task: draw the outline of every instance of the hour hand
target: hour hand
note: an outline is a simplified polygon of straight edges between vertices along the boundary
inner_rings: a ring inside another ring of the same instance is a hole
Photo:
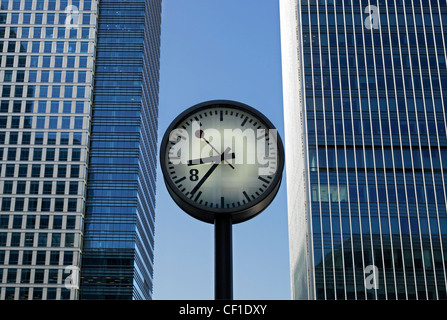
[[[235,153],[227,154],[229,153],[225,153],[221,155],[220,155],[203,158],[191,160],[188,161],[188,166],[191,166],[203,164],[215,162],[220,162],[224,160],[230,159],[234,159],[235,157]]]

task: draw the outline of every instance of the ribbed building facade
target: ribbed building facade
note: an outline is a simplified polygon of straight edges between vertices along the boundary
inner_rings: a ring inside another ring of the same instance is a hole
[[[446,207],[447,153],[446,119],[447,59],[447,1],[414,1],[356,0],[352,1],[280,0],[286,142],[292,295],[296,299],[446,299],[447,222]]]

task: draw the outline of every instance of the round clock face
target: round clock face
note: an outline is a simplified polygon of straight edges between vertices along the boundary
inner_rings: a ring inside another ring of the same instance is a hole
[[[273,125],[260,113],[251,107],[231,101],[211,101],[190,108],[176,118],[166,132],[161,145],[161,167],[168,190],[173,198],[180,207],[195,218],[213,224],[216,215],[230,214],[235,224],[249,219],[260,213],[273,199],[280,185],[284,162],[284,154],[282,142]]]

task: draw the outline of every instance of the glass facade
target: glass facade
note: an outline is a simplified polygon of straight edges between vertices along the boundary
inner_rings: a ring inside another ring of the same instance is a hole
[[[283,52],[285,66],[294,66],[294,70],[285,70],[299,77],[299,86],[293,90],[285,73],[285,114],[300,122],[303,130],[301,165],[298,160],[287,169],[300,168],[305,176],[304,212],[298,212],[289,204],[289,216],[302,218],[300,224],[307,237],[291,236],[291,251],[304,251],[303,263],[292,263],[293,298],[330,299],[446,299],[447,224],[446,199],[447,159],[446,111],[447,67],[447,4],[445,0],[390,1],[380,0],[334,0],[330,1],[294,0],[282,4],[282,29],[283,41],[296,41],[295,45],[283,44],[283,50],[296,50],[295,65],[290,64],[291,51]],[[294,91],[297,97],[294,105],[287,99]],[[371,281],[370,270],[375,270],[376,279]],[[294,116],[292,111],[300,107],[301,114]],[[293,16],[285,13],[286,8],[295,12]],[[288,172],[289,181],[297,172]],[[286,133],[286,139],[297,139]],[[299,288],[304,283],[307,289]]]
[[[90,160],[83,259],[81,271],[81,299],[150,299],[152,294],[153,239],[154,235],[157,126],[158,110],[158,93],[161,4],[160,0],[142,0],[136,1],[102,0],[98,20],[95,85],[92,122]]]
[[[153,234],[157,129],[158,82],[161,0],[135,1],[56,0],[1,0],[0,21],[0,286],[0,299],[151,299],[152,286]],[[74,282],[80,269],[80,287]]]

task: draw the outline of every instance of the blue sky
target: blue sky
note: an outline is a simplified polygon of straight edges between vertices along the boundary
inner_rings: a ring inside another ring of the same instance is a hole
[[[235,100],[250,105],[265,114],[277,128],[284,140],[283,128],[282,91],[280,45],[279,0],[163,0],[162,24],[159,134],[160,140],[171,121],[184,110],[200,102],[217,99]],[[154,299],[172,300],[181,299],[214,299],[214,226],[194,219],[177,207],[166,190],[161,173],[158,168],[154,281]],[[290,286],[286,191],[285,175],[280,190],[275,200],[262,214],[247,222],[233,226],[233,253],[234,299],[290,299]]]

